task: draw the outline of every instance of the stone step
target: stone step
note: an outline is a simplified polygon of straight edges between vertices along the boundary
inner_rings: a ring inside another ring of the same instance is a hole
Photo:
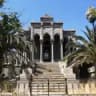
[[[50,94],[65,94],[66,92],[65,92],[65,83],[64,82],[54,82],[52,83],[52,82],[50,82],[48,87],[48,82],[45,82],[45,83],[44,82],[40,84],[39,82],[38,83],[35,82],[35,83],[32,83],[33,86],[32,86],[32,90],[34,93],[35,94],[35,92],[38,92],[38,94],[45,94],[48,93],[48,90],[49,90]],[[49,88],[48,88],[49,87]]]
[[[40,63],[38,64],[39,67],[37,67],[37,69],[38,71],[41,71],[41,74],[36,74],[33,78],[49,78],[50,79],[50,78],[64,78],[63,74],[62,75],[58,63]],[[42,67],[41,69],[40,67]],[[42,68],[44,68],[42,69]]]
[[[42,73],[44,74],[51,75],[49,74],[58,75],[64,75],[60,73],[62,72],[45,72],[47,73]]]
[[[53,63],[55,64],[51,63],[46,63],[48,64],[42,63],[44,64],[38,64],[40,65],[50,69],[50,68],[55,69],[59,70],[58,69],[58,65],[59,67],[58,63]]]
[[[47,76],[43,76],[40,78],[51,79],[63,79],[65,77],[59,77]]]
[[[55,79],[63,79],[64,77],[65,76],[61,76],[57,75],[59,76],[49,75],[40,75],[42,76],[35,77],[33,78],[38,78],[39,80],[39,78],[52,79],[52,78]]]
[[[48,84],[49,81],[51,85],[52,84],[56,84],[57,87],[57,84],[61,84],[60,85],[64,84],[65,86],[65,82],[62,78],[62,80],[54,81],[56,80],[49,80],[51,81],[45,80],[47,81],[41,80],[33,80],[32,84],[33,84],[37,85],[35,84],[39,85],[38,84],[44,85]]]

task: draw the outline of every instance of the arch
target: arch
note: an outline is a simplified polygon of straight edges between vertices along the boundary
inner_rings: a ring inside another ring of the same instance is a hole
[[[59,34],[55,34],[54,36],[54,40],[58,40],[56,41],[60,40],[60,38]]]
[[[34,34],[34,39],[38,37],[39,38],[40,37],[39,34]]]
[[[34,35],[34,39],[35,47],[37,48],[34,48],[34,59],[39,60],[40,60],[40,36],[37,34]]]
[[[54,37],[54,60],[56,61],[60,60],[60,36],[57,34],[55,34]]]
[[[44,33],[43,40],[51,41],[50,40],[50,36],[47,32],[45,35]]]
[[[51,61],[51,43],[49,34],[44,34],[43,39],[43,60],[46,61]]]

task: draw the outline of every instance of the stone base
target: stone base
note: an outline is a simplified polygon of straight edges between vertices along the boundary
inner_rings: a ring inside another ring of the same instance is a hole
[[[61,74],[65,75],[64,76],[64,78],[74,78],[75,79],[76,78],[74,72],[73,74],[73,70],[72,67],[66,67],[67,65],[67,63],[63,61],[64,62],[59,62],[59,67],[61,71]]]

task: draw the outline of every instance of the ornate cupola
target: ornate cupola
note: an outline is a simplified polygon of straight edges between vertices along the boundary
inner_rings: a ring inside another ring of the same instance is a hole
[[[52,17],[47,14],[46,14],[40,18],[40,21],[44,23],[49,23],[53,22],[53,17]]]

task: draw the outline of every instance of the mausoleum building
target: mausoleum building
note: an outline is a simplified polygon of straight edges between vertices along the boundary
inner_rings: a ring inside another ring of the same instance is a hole
[[[32,22],[31,25],[31,32],[30,36],[32,44],[32,59],[36,61],[43,62],[56,62],[62,60],[63,60],[65,54],[73,48],[68,47],[66,50],[66,45],[70,39],[71,41],[74,35],[75,31],[76,30],[64,30],[63,27],[63,22],[55,22],[53,17],[46,15],[40,18],[40,22]]]

